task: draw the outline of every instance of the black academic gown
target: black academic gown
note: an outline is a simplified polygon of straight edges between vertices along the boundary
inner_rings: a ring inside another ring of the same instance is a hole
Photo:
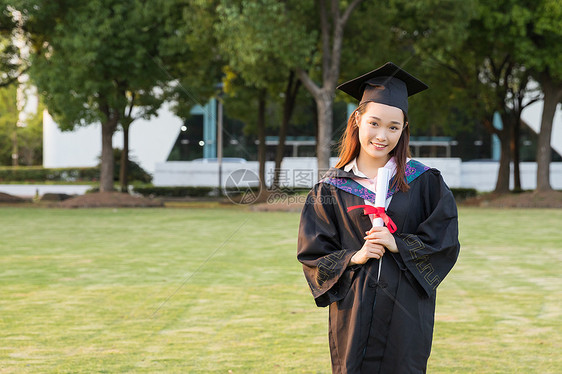
[[[359,209],[347,211],[348,206],[364,204],[364,199],[329,184],[318,182],[309,194],[301,216],[298,240],[298,260],[302,263],[306,279],[318,306],[329,306],[329,340],[333,373],[424,373],[431,348],[434,320],[436,288],[453,266],[459,253],[457,210],[453,196],[438,170],[430,169],[411,181],[409,191],[395,193],[386,212],[398,226],[394,235],[399,253],[386,252],[383,257],[380,278],[377,282],[378,260],[372,259],[363,265],[348,266],[350,259],[363,245],[365,233],[372,227],[371,220]],[[325,176],[355,178],[354,174],[333,168]]]

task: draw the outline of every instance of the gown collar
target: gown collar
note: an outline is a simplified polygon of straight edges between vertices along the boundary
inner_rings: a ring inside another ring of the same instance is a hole
[[[340,189],[370,201],[374,202],[375,194],[354,180],[360,178],[362,178],[349,171],[345,171],[344,168],[338,168],[332,167],[327,171],[319,182],[330,184]],[[405,172],[406,182],[409,184],[426,171],[430,169],[429,167],[416,160],[410,159],[406,164]],[[387,198],[391,196],[397,191],[396,186],[392,186],[388,191]]]

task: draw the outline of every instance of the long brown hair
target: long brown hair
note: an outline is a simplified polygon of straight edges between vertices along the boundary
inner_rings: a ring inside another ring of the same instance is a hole
[[[359,140],[359,124],[356,120],[356,115],[362,116],[366,111],[368,101],[359,105],[349,117],[346,129],[340,140],[339,147],[339,159],[335,167],[342,168],[359,155],[361,147]],[[410,153],[409,144],[410,134],[408,121],[406,113],[404,113],[404,127],[399,140],[395,148],[388,154],[395,157],[396,167],[396,174],[391,187],[406,192],[409,188],[405,178],[405,168],[408,157],[411,157]]]

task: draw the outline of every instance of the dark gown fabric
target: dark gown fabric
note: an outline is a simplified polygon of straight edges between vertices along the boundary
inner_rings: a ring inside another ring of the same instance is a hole
[[[436,289],[455,263],[459,252],[457,210],[453,196],[438,170],[429,169],[409,183],[409,191],[395,193],[386,212],[398,226],[394,235],[399,253],[386,252],[383,258],[380,278],[377,282],[378,260],[372,259],[362,265],[347,266],[353,254],[363,246],[365,233],[372,226],[369,218],[359,209],[347,212],[349,206],[364,204],[364,199],[327,183],[318,182],[310,192],[301,215],[298,240],[298,259],[303,265],[304,273],[317,305],[321,307],[329,306],[329,339],[333,373],[424,373],[431,348],[433,331]],[[354,174],[333,168],[327,172],[327,177],[356,178]]]

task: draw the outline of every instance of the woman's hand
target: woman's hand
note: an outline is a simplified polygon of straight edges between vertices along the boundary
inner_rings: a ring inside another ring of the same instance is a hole
[[[386,249],[394,253],[398,252],[397,246],[393,236],[386,227],[374,227],[366,233],[365,242],[361,249],[354,254],[350,261],[349,265],[364,264],[371,258],[380,259],[384,254]]]
[[[397,245],[393,235],[390,232],[387,227],[384,226],[380,227],[372,227],[367,233],[364,239],[376,244],[381,245],[390,251],[390,252],[397,253],[398,251]]]

